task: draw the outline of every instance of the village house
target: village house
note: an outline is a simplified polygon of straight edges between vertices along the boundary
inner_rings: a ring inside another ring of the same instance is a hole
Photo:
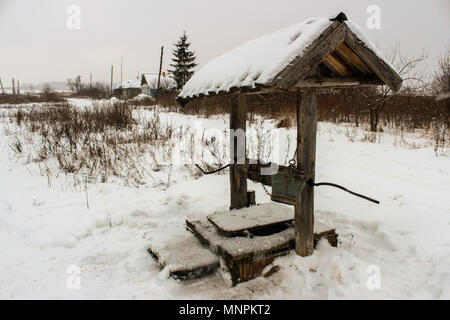
[[[141,78],[141,82],[140,84],[142,89],[142,93],[145,94],[150,95],[155,98],[157,92],[158,86],[158,79],[159,75],[150,73],[143,73]],[[176,89],[177,85],[175,81],[171,77],[167,76],[165,72],[162,72],[160,80],[160,90],[165,91],[170,91]]]
[[[122,99],[129,99],[133,98],[142,93],[141,82],[140,80],[126,80],[122,82],[122,83],[115,87],[113,91],[114,95]]]

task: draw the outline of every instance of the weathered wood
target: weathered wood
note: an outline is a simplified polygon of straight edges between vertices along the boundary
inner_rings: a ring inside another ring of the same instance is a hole
[[[335,229],[331,229],[331,230],[324,231],[319,233],[315,233],[314,236],[314,248],[316,247],[319,241],[323,238],[327,239],[327,240],[332,247],[337,247],[338,243],[338,235],[335,231]]]
[[[247,191],[246,156],[246,140],[245,136],[246,128],[246,114],[247,110],[246,99],[246,94],[239,94],[231,95],[230,126],[230,178],[230,210],[243,208],[247,206]]]
[[[353,71],[351,67],[341,58],[336,54],[333,52],[327,56],[323,62],[330,70],[332,70],[335,75],[340,76],[348,77],[354,75],[355,75],[355,71]]]
[[[263,235],[250,233],[253,237],[232,237],[221,234],[211,222],[207,220],[197,221],[190,221],[186,220],[186,228],[193,233],[202,244],[220,257],[229,271],[234,285],[240,282],[246,281],[261,275],[264,268],[273,262],[276,257],[289,253],[295,246],[295,231],[292,225],[283,230]],[[314,246],[323,238],[327,238],[331,246],[337,246],[337,239],[338,235],[326,225],[318,221],[314,235]]]
[[[288,90],[293,88],[297,82],[303,79],[318,67],[318,66],[338,45],[344,41],[345,35],[345,23],[341,23],[336,20],[332,25],[325,30],[319,37],[315,39],[307,49],[294,59],[290,66],[281,71],[274,79],[271,85],[281,89]]]
[[[359,70],[362,74],[367,75],[371,73],[372,73],[370,69],[353,50],[344,42],[337,46],[337,47],[335,51],[341,58],[353,67]]]
[[[306,89],[308,90],[299,91],[297,97],[297,165],[299,170],[304,173],[306,179],[314,182],[315,176],[316,140],[317,114],[316,98],[315,89]],[[314,186],[307,183],[303,189],[299,197],[295,206],[295,227],[296,231],[295,242],[295,249],[298,255],[303,256],[308,256],[312,254],[314,249]]]
[[[296,85],[297,88],[328,87],[346,87],[363,86],[382,85],[383,83],[378,77],[374,75],[362,77],[347,77],[341,78],[325,77],[318,79],[313,77],[311,78],[307,78],[298,82]]]
[[[399,90],[402,84],[402,80],[400,76],[386,63],[373,51],[366,46],[361,40],[357,38],[355,34],[344,24],[346,30],[345,35],[345,42],[366,64],[385,84],[395,92]]]
[[[189,280],[201,278],[214,273],[219,267],[219,259],[208,248],[201,245],[196,238],[187,233],[183,236],[179,236],[174,238],[168,238],[167,241],[150,243],[147,250],[158,262],[161,268],[168,268],[170,276],[176,279],[185,280]]]
[[[247,207],[254,206],[256,205],[256,200],[255,191],[253,190],[247,192]]]
[[[218,255],[230,272],[232,283],[235,285],[240,282],[247,281],[261,275],[265,267],[273,262],[276,257],[287,254],[294,246],[294,231],[292,227],[271,235],[266,236],[242,237],[231,237],[219,234],[214,226],[208,221],[186,221],[187,228],[198,238],[201,243],[210,248],[210,250]]]

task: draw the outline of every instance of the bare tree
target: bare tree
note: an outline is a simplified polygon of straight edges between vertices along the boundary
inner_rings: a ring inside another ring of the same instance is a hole
[[[370,123],[370,130],[373,132],[377,132],[380,114],[386,105],[388,101],[400,93],[407,93],[412,94],[420,89],[425,88],[426,84],[417,71],[417,65],[426,59],[427,55],[424,53],[414,57],[410,57],[402,54],[399,47],[395,45],[388,53],[387,58],[395,68],[403,80],[403,88],[398,92],[394,93],[389,87],[384,85],[379,88],[370,87],[361,91],[361,93],[367,100],[367,104],[369,109]]]
[[[67,86],[72,90],[78,93],[82,92],[83,86],[81,79],[81,75],[80,77],[79,75],[74,78],[76,79],[68,79],[67,82]]]
[[[438,70],[434,74],[434,78],[432,84],[432,91],[434,95],[438,96],[438,100],[448,99],[448,95],[450,94],[450,51],[448,51],[446,55],[440,57],[438,61]]]

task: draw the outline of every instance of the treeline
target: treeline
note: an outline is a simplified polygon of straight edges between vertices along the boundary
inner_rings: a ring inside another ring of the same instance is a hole
[[[448,127],[450,119],[450,100],[437,100],[435,95],[416,95],[404,93],[391,96],[387,99],[382,96],[376,96],[373,92],[369,94],[367,89],[343,89],[333,91],[318,90],[317,99],[318,120],[336,123],[353,123],[357,126],[365,125],[372,131],[378,131],[385,127],[394,127],[409,131],[420,128],[428,128],[435,123],[441,123]],[[247,99],[248,111],[248,116],[258,115],[263,117],[279,120],[279,127],[289,127],[295,125],[296,106],[297,96],[295,92],[266,95],[249,95]],[[230,104],[229,96],[212,96],[208,98],[194,100],[182,107],[178,106],[175,111],[187,114],[201,115],[208,117],[213,115],[229,113]],[[168,108],[173,108],[177,105],[176,100],[176,93],[168,93],[161,96],[156,103]],[[373,107],[378,105],[382,101],[384,108],[377,110]]]

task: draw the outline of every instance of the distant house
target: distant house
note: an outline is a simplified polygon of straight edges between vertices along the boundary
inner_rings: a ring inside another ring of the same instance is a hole
[[[114,88],[114,95],[119,97],[123,99],[130,99],[142,93],[141,81],[139,80],[126,80]]]
[[[155,97],[157,92],[158,84],[158,74],[154,74],[144,73],[142,76],[141,81],[142,93]],[[160,80],[160,90],[165,91],[170,91],[176,89],[177,85],[175,81],[170,77],[163,73]]]

